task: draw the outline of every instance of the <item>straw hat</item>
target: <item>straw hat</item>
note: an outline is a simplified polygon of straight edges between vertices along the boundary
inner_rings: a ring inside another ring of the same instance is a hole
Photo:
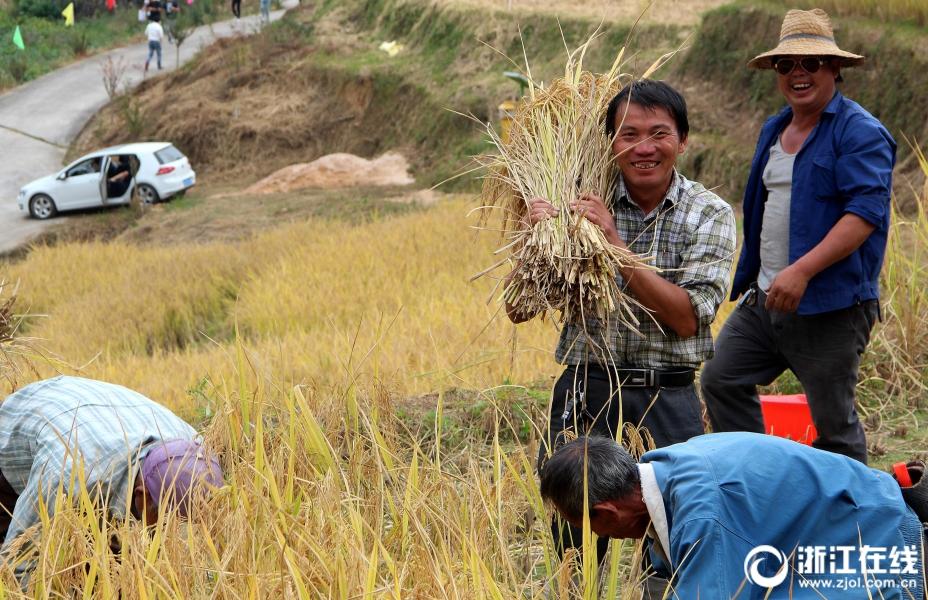
[[[849,67],[859,65],[864,61],[864,57],[840,49],[836,44],[830,19],[823,10],[817,8],[807,11],[794,9],[787,12],[781,28],[779,43],[777,47],[752,59],[747,66],[751,68],[762,69],[773,69],[772,57],[785,56],[827,56],[840,58],[840,66]]]

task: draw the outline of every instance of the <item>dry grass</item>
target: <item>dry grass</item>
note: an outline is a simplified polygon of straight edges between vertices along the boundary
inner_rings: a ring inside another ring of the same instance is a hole
[[[894,210],[885,262],[882,273],[882,304],[884,324],[877,329],[865,368],[868,376],[868,387],[872,389],[881,409],[891,404],[900,407],[925,408],[924,399],[928,390],[925,379],[928,372],[928,269],[926,265],[926,249],[928,245],[928,183],[925,183],[914,214],[906,215]],[[914,148],[915,155],[923,172],[928,176],[928,160],[920,149]]]
[[[204,519],[189,525],[168,517],[150,537],[132,523],[101,524],[87,499],[59,512],[38,535],[34,552],[22,558],[39,561],[26,596],[170,597],[397,598],[540,598],[546,583],[564,592],[576,584],[554,557],[533,469],[535,446],[504,446],[500,440],[516,438],[504,408],[491,410],[488,442],[468,433],[463,443],[450,443],[444,432],[443,395],[436,398],[434,425],[423,433],[408,432],[397,416],[407,393],[455,387],[484,390],[505,380],[530,381],[556,369],[549,360],[554,329],[533,323],[515,332],[486,304],[487,287],[467,283],[468,276],[486,253],[490,240],[475,237],[464,225],[468,201],[459,200],[422,213],[360,225],[312,222],[266,233],[244,243],[152,248],[93,243],[39,249],[9,270],[19,281],[22,304],[48,316],[32,321],[30,332],[76,364],[97,356],[81,373],[134,387],[190,418],[208,419],[205,435],[221,454],[228,485],[204,510]],[[635,586],[625,586],[632,545],[617,545],[608,568],[607,585],[630,598]],[[587,563],[580,584],[587,598],[596,597],[593,566]],[[0,573],[10,596],[17,587],[8,565]],[[123,547],[119,558],[106,549],[114,533]]]
[[[471,7],[518,12],[534,12],[554,14],[571,19],[580,18],[598,20],[609,22],[634,22],[641,15],[643,23],[698,24],[701,13],[725,3],[728,0],[685,0],[681,1],[665,0],[580,0],[576,1],[562,0],[432,0],[438,4]]]
[[[181,244],[169,247],[140,247],[123,243],[90,243],[38,248],[7,272],[11,281],[20,281],[20,305],[31,314],[49,315],[31,320],[30,335],[45,339],[49,348],[74,364],[84,365],[86,375],[117,381],[140,390],[176,409],[190,405],[186,391],[205,376],[228,377],[235,328],[240,331],[259,371],[285,382],[340,382],[348,369],[362,371],[366,381],[377,381],[400,394],[422,393],[451,385],[483,390],[506,379],[532,382],[555,370],[550,357],[555,331],[552,325],[533,324],[514,329],[488,300],[491,285],[470,285],[468,279],[492,247],[489,236],[478,237],[465,227],[466,201],[460,198],[421,213],[359,225],[327,221],[307,222],[268,232],[242,243]],[[351,201],[331,199],[351,211]]]
[[[886,23],[906,21],[922,26],[928,25],[928,4],[922,0],[794,0],[791,4],[804,9],[821,8],[833,16],[851,17],[858,16],[866,17]]]
[[[508,407],[494,405],[499,382],[532,382],[557,370],[550,357],[555,328],[534,322],[514,330],[485,303],[490,287],[466,283],[492,247],[490,236],[474,237],[465,217],[470,200],[460,199],[424,212],[358,225],[320,221],[291,226],[238,243],[215,243],[164,248],[92,243],[39,249],[7,271],[19,283],[19,311],[48,315],[31,319],[29,332],[74,365],[95,357],[81,373],[134,387],[206,426],[203,432],[221,454],[228,483],[193,524],[167,517],[150,536],[133,523],[101,524],[86,497],[49,520],[37,539],[38,568],[24,597],[221,598],[542,598],[546,583],[563,599],[573,586],[584,599],[598,597],[590,560],[576,584],[554,556],[533,468],[535,445],[503,442],[515,437]],[[917,221],[898,219],[894,245],[887,260],[888,319],[868,357],[891,370],[885,379],[905,382],[907,367],[924,368],[926,352],[913,346],[925,324],[924,267],[910,246],[925,247],[922,233],[904,239],[899,228],[928,229],[922,214]],[[480,436],[467,431],[453,443],[445,416],[447,389],[489,390],[475,395],[491,408]],[[613,553],[604,568],[607,588],[625,598],[635,597],[634,546],[613,543]],[[408,395],[436,389],[428,428],[410,431],[397,415],[406,409]],[[19,597],[10,564],[0,567],[3,597]],[[122,542],[119,557],[107,550],[112,533]],[[881,359],[891,352],[905,360],[905,369]],[[901,341],[914,325],[917,337]]]

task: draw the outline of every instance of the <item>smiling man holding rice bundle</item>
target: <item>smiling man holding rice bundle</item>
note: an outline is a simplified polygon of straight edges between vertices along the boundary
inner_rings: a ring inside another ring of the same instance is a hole
[[[689,127],[685,99],[665,82],[643,79],[628,84],[609,102],[605,117],[605,135],[611,142],[611,159],[619,171],[606,199],[592,192],[583,193],[569,204],[569,209],[600,229],[611,247],[638,257],[618,265],[615,281],[628,300],[626,315],[615,318],[565,318],[555,358],[567,367],[554,386],[548,436],[539,456],[540,464],[565,437],[582,432],[618,437],[622,422],[646,427],[658,448],[704,433],[700,405],[693,383],[695,369],[713,353],[710,325],[727,290],[736,234],[733,211],[727,203],[700,184],[685,178],[675,168],[677,157],[685,151]],[[525,223],[536,230],[541,222],[564,215],[548,199],[537,197],[527,202]],[[580,531],[555,522],[552,529],[560,551],[580,545]],[[510,301],[506,305],[508,317],[516,324],[534,317]],[[597,548],[601,560],[609,540],[601,538]],[[509,278],[519,277],[519,264]]]

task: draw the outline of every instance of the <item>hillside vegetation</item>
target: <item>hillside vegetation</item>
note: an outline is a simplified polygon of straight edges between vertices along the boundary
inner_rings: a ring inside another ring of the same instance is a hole
[[[460,114],[485,122],[498,120],[497,104],[514,94],[516,86],[501,74],[516,67],[499,53],[521,60],[523,41],[537,79],[551,78],[562,68],[564,49],[561,30],[570,45],[577,45],[597,30],[598,22],[562,19],[546,14],[531,14],[521,19],[502,11],[488,14],[472,8],[441,7],[425,2],[310,2],[253,38],[221,41],[175,74],[145,82],[135,93],[110,105],[98,118],[90,122],[76,142],[71,155],[104,144],[133,139],[172,139],[204,173],[254,179],[293,162],[306,162],[330,152],[347,151],[369,158],[389,149],[401,149],[409,158],[419,180],[431,186],[464,171],[470,157],[486,149],[480,126]],[[634,36],[636,48],[648,49],[630,60],[629,68],[643,71],[658,55],[676,48],[688,31],[680,26],[656,24],[641,27]],[[606,24],[589,60],[590,67],[603,69],[629,37],[631,24]],[[393,59],[376,48],[385,40],[398,40],[407,48]],[[474,188],[473,177],[450,184]]]
[[[675,72],[698,94],[708,98],[694,101],[692,93],[688,98],[694,106],[695,145],[684,167],[686,173],[710,185],[722,185],[728,199],[738,201],[742,195],[757,134],[765,116],[776,113],[783,105],[773,73],[748,69],[745,65],[750,59],[776,45],[784,12],[782,3],[738,1],[706,12],[689,50],[676,65]],[[871,2],[840,2],[842,9],[832,12],[834,25],[840,47],[868,57],[863,66],[844,70],[840,91],[866,108],[886,125],[899,144],[894,183],[897,204],[907,212],[914,210],[913,186],[917,191],[925,180],[908,142],[928,140],[928,122],[922,116],[924,102],[920,95],[928,86],[928,30],[903,23],[895,25],[869,18]],[[785,4],[804,8],[812,6],[809,2],[794,1]],[[900,10],[903,3],[890,4]],[[911,16],[921,14],[914,10],[907,13]]]

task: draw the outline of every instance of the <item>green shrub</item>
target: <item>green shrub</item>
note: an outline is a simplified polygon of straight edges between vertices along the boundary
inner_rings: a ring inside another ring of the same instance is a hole
[[[17,0],[15,7],[16,13],[21,16],[30,16],[49,19],[59,18],[63,9],[68,4],[60,0]]]
[[[91,41],[89,33],[84,28],[72,28],[68,37],[68,43],[74,55],[78,57],[85,55],[88,51],[90,49]]]

